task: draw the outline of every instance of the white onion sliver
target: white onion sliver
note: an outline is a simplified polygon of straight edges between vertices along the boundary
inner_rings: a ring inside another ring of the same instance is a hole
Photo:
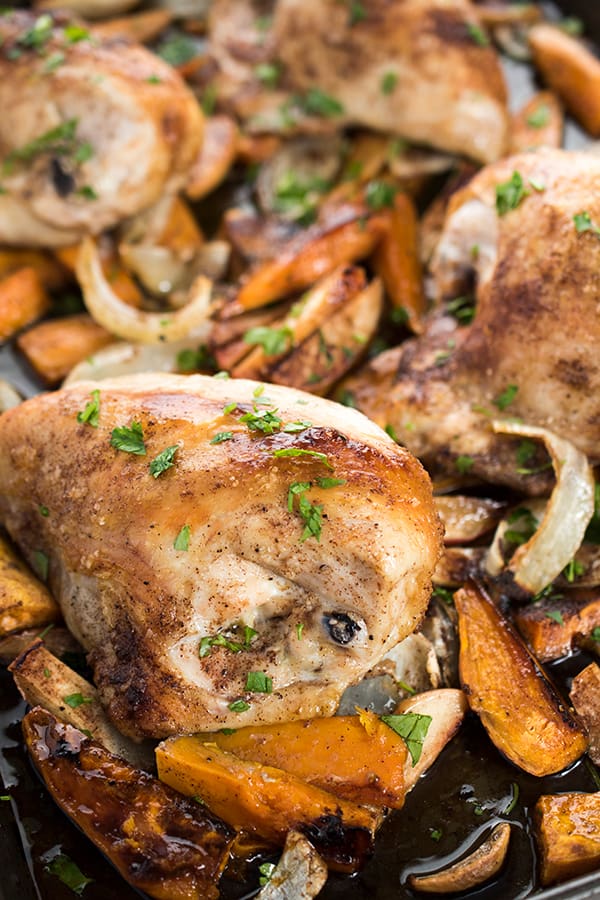
[[[320,891],[326,882],[328,873],[327,866],[310,842],[298,832],[292,830],[288,833],[282,856],[269,881],[257,896],[257,900],[290,900],[312,900]]]
[[[203,338],[201,334],[192,340],[188,339],[170,343],[154,345],[117,342],[101,349],[91,357],[76,365],[71,371],[63,383],[63,386],[79,381],[96,380],[119,376],[148,372],[178,372],[177,360],[178,354],[183,350],[196,348]]]
[[[515,582],[526,591],[537,594],[557,577],[574,556],[583,540],[586,528],[594,512],[594,480],[593,473],[586,456],[576,449],[574,445],[543,428],[505,421],[493,421],[492,426],[496,433],[534,439],[543,441],[551,458],[556,477],[556,484],[541,522],[533,536],[514,553],[508,567],[513,574]]]
[[[210,312],[211,282],[203,277],[198,277],[190,287],[188,303],[180,309],[163,313],[155,313],[142,311],[128,305],[114,293],[103,272],[97,246],[92,238],[86,238],[82,244],[77,263],[76,272],[81,286],[86,307],[94,319],[112,333],[121,338],[146,344],[177,341],[186,337],[196,339],[208,319]]]

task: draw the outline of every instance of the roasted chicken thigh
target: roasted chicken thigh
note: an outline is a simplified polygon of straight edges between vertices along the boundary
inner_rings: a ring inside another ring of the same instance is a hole
[[[199,150],[202,134],[202,115],[196,99],[173,68],[142,46],[98,37],[61,14],[37,16],[20,10],[0,17],[0,155],[2,162],[2,193],[0,197],[0,243],[55,247],[77,242],[86,234],[97,233],[151,206],[161,197],[182,187]]]
[[[252,126],[313,128],[329,123],[359,125],[488,162],[497,159],[505,150],[508,120],[506,88],[497,54],[480,36],[475,10],[467,0],[371,0],[356,5],[332,0],[278,0],[273,9],[272,27],[266,31],[262,25],[267,4],[258,0],[216,0],[211,17],[211,51],[220,69],[220,99],[227,98],[239,114],[249,118]],[[256,80],[256,66],[267,61],[275,62],[282,70],[277,91],[268,95]],[[310,123],[301,119],[307,114],[314,117]]]
[[[428,604],[430,579],[440,551],[440,530],[427,477],[419,463],[358,412],[289,388],[201,376],[139,375],[92,383],[78,383],[53,394],[34,398],[0,417],[0,519],[32,564],[46,559],[50,584],[71,630],[88,651],[102,700],[120,729],[134,736],[162,737],[171,734],[332,714],[343,691],[417,626]]]
[[[489,419],[510,417],[557,432],[593,459],[599,460],[600,408],[600,367],[597,354],[600,343],[600,158],[592,153],[549,150],[515,156],[483,169],[452,201],[432,267],[438,303],[421,336],[377,358],[347,384],[359,408],[378,423],[391,426],[398,438],[430,465],[443,464],[455,472],[458,457],[469,459],[471,473],[535,493],[544,488],[548,472],[534,473],[516,457],[515,441],[496,437]],[[475,284],[476,309],[472,323],[464,327],[447,309],[457,308],[456,299],[471,292]]]

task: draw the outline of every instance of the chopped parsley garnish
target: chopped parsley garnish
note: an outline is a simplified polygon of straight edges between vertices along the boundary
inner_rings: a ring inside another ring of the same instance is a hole
[[[311,457],[314,458],[330,469],[334,468],[329,462],[327,455],[322,452],[292,447],[293,448],[284,448],[273,451],[273,456],[277,458]]]
[[[397,85],[398,80],[398,76],[396,72],[390,71],[384,74],[380,82],[381,92],[385,95],[389,95],[393,93]]]
[[[374,180],[368,183],[365,190],[365,200],[370,209],[376,211],[385,208],[393,207],[397,190],[395,186],[383,181]]]
[[[151,475],[155,478],[158,478],[159,476],[170,468],[174,466],[174,459],[175,455],[179,449],[179,445],[173,445],[168,447],[159,454],[150,462],[149,467]]]
[[[275,63],[261,63],[255,67],[254,72],[259,81],[267,87],[271,88],[275,88],[277,85],[281,76],[281,68],[279,64]]]
[[[411,758],[413,767],[417,764],[421,755],[424,741],[427,735],[429,727],[432,721],[431,716],[414,713],[407,713],[398,715],[387,715],[381,716],[381,720],[400,736],[406,744]]]
[[[146,83],[153,84],[160,84],[162,80],[159,76],[153,74],[146,79]]]
[[[550,117],[550,109],[548,105],[544,103],[542,103],[527,117],[526,122],[528,126],[538,129],[543,127],[548,124]]]
[[[244,342],[251,345],[257,345],[262,347],[267,356],[278,355],[285,352],[289,349],[292,336],[292,331],[288,327],[274,328],[266,326],[258,326],[247,330],[243,336]]]
[[[314,176],[302,178],[291,170],[282,174],[275,185],[274,192],[274,210],[285,218],[306,226],[312,224],[315,220],[320,199],[330,186],[330,182],[322,178]]]
[[[255,411],[246,413],[240,417],[239,421],[247,426],[250,431],[259,431],[267,435],[271,435],[280,430],[283,423],[282,419],[277,415],[277,411],[269,410],[259,411],[255,405]]]
[[[507,516],[507,524],[516,525],[516,528],[507,529],[504,533],[503,537],[508,542],[519,546],[527,542],[534,534],[539,524],[537,519],[529,509],[525,507],[518,507]]]
[[[238,405],[236,401],[232,401],[224,407],[223,408],[223,413],[224,415],[228,415],[234,411],[236,408],[237,410],[237,405]]]
[[[461,455],[456,458],[455,462],[455,466],[459,473],[464,475],[470,471],[474,464],[474,458],[468,455]]]
[[[273,685],[272,678],[261,672],[247,672],[245,689],[249,692],[256,693],[272,693]]]
[[[205,636],[200,640],[199,649],[199,657],[202,658],[209,656],[213,647],[223,647],[235,653],[249,649],[252,639],[259,633],[249,626],[244,625],[242,641],[227,637],[224,633],[219,633],[213,636]]]
[[[156,50],[157,54],[164,60],[171,65],[175,67],[182,65],[188,62],[197,55],[197,49],[193,40],[184,34],[174,34],[161,42]]]
[[[146,455],[146,447],[144,442],[142,426],[140,422],[132,420],[129,426],[123,426],[114,428],[111,434],[110,444],[116,449],[125,452],[136,455]]]
[[[558,22],[558,26],[561,30],[570,35],[575,37],[580,36],[584,33],[584,23],[580,18],[574,17],[566,17]]]
[[[312,487],[311,482],[294,482],[288,487],[287,505],[289,513],[293,511],[294,497],[304,493]]]
[[[303,493],[299,497],[298,512],[303,521],[305,526],[299,541],[303,542],[312,536],[320,543],[322,528],[322,520],[323,506],[320,504],[312,504]]]
[[[302,640],[303,631],[305,626],[304,623],[297,623],[296,626],[296,636],[298,640]]]
[[[600,642],[600,626],[595,626],[592,630],[590,635],[591,639],[595,642]]]
[[[197,349],[187,348],[178,352],[176,359],[177,368],[181,372],[188,372],[206,369],[211,369],[216,367],[214,358],[210,353],[205,345],[200,345]]]
[[[191,530],[191,526],[186,524],[181,528],[174,541],[173,546],[176,551],[188,551],[189,549]]]
[[[68,42],[72,44],[78,43],[84,40],[91,40],[91,35],[88,29],[76,24],[70,24],[64,27],[64,35]]]
[[[82,142],[73,153],[73,158],[76,163],[83,163],[87,161],[93,157],[94,153],[92,145],[88,142]]]
[[[62,156],[74,154],[78,148],[76,133],[78,122],[78,118],[72,118],[51,129],[19,148],[13,149],[5,158],[2,169],[5,174],[10,174],[16,163],[27,163],[44,153],[51,153],[55,156]]]
[[[349,9],[349,17],[348,22],[350,26],[357,24],[367,18],[367,13],[363,4],[363,3],[358,0],[347,0]]]
[[[323,489],[328,489],[336,487],[345,485],[347,483],[345,479],[342,479],[330,477],[318,477],[316,481],[317,486]]]
[[[76,692],[63,697],[63,701],[71,708],[75,709],[84,704],[89,704],[94,702],[93,699],[94,698],[86,697],[79,692]]]
[[[66,58],[64,53],[57,51],[49,55],[44,63],[43,69],[44,73],[48,74],[54,71],[64,63]]]
[[[33,553],[33,567],[36,572],[42,581],[46,581],[48,577],[49,567],[49,558],[42,550],[35,550]]]
[[[52,36],[53,28],[53,21],[51,16],[47,14],[43,14],[36,19],[32,27],[17,37],[16,42],[22,46],[39,50],[45,45]]]
[[[429,832],[431,839],[436,842],[440,841],[443,835],[443,831],[438,828],[429,828]]]
[[[50,874],[54,875],[65,885],[78,895],[81,895],[87,885],[93,883],[93,879],[88,877],[83,874],[75,862],[65,854],[60,853],[45,864],[45,868]]]
[[[98,199],[98,195],[94,188],[89,185],[85,185],[77,189],[76,194],[84,199],[91,201]]]
[[[438,597],[445,603],[450,606],[453,606],[454,602],[453,595],[453,591],[440,586],[436,586],[433,588],[432,595],[434,597]]]
[[[472,297],[468,296],[459,296],[449,301],[446,305],[447,311],[458,321],[464,325],[470,324],[474,318],[475,312],[475,303]]]
[[[307,114],[328,118],[332,118],[344,113],[344,107],[338,100],[317,88],[310,88],[304,96],[299,101],[302,108]]]
[[[11,798],[10,795],[1,795],[0,797],[0,801],[10,801]]]
[[[489,45],[490,41],[488,36],[481,26],[475,23],[469,22],[466,26],[468,34],[472,41],[479,46],[484,47]]]
[[[557,610],[553,610],[546,613],[546,617],[550,619],[556,623],[562,626],[564,625],[564,620],[563,616],[561,612]]]
[[[580,561],[572,558],[563,570],[563,574],[568,582],[571,583],[578,577],[584,574],[585,570],[585,566]]]
[[[229,710],[237,713],[246,711],[250,708],[250,704],[246,701],[242,699],[237,700],[232,702],[228,705]]]
[[[100,403],[100,390],[94,390],[91,393],[92,400],[88,401],[84,409],[77,414],[77,421],[82,424],[88,424],[96,429],[99,423]]]
[[[285,433],[300,433],[308,428],[312,427],[312,423],[308,421],[296,421],[289,423],[285,424],[282,430]]]
[[[338,395],[337,399],[340,404],[345,406],[349,408],[356,408],[356,402],[355,397],[353,393],[347,389],[343,389]]]
[[[583,211],[574,215],[573,219],[576,231],[579,233],[591,232],[597,236],[600,236],[600,227],[593,222],[588,211]]]
[[[274,863],[264,862],[259,867],[259,885],[264,886],[268,884],[271,879],[276,867]]]
[[[401,443],[396,432],[394,426],[388,423],[386,424],[384,429],[390,438],[397,443]]]
[[[523,199],[528,196],[529,192],[525,187],[523,179],[521,175],[518,171],[514,171],[511,177],[508,181],[496,185],[496,207],[498,215],[502,216],[517,208]]]
[[[512,403],[516,396],[518,391],[518,386],[514,384],[509,384],[492,402],[499,410],[503,411]]]
[[[504,815],[506,815],[513,811],[517,804],[519,797],[520,790],[519,785],[515,782],[511,782],[511,796],[507,805],[502,811]]]
[[[233,431],[223,431],[218,433],[209,441],[212,445],[221,443],[233,439],[234,435]]]
[[[48,517],[49,515],[49,508],[43,505],[41,505],[38,507],[40,514],[44,517]]]
[[[397,680],[398,687],[407,693],[413,696],[416,692],[416,689],[412,687],[402,680]]]

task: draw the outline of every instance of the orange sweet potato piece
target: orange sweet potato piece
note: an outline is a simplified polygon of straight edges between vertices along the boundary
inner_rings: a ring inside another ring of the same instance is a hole
[[[343,264],[352,263],[369,255],[389,226],[389,210],[364,218],[358,217],[324,233],[319,231],[320,225],[316,225],[302,234],[298,243],[294,243],[276,259],[260,265],[245,277],[237,297],[237,308],[241,311],[262,306],[312,285],[317,279]]]
[[[593,136],[600,136],[600,60],[589,51],[582,42],[570,36],[558,27],[548,24],[538,24],[529,31],[529,40],[534,62],[546,83],[564,102],[567,108],[586,130]]]
[[[57,804],[111,861],[128,882],[157,900],[189,900],[194,897],[217,900],[219,893],[217,886],[235,833],[204,807],[177,794],[155,778],[123,761],[86,737],[81,731],[60,722],[49,712],[36,706],[22,721],[24,736],[30,756]]]
[[[9,248],[2,248],[0,252],[0,279],[24,267],[29,267],[35,269],[39,276],[41,282],[46,289],[52,291],[63,287],[73,280],[68,269],[64,267],[61,263],[46,251]]]
[[[472,584],[454,593],[454,600],[458,615],[460,645],[459,662],[460,678],[471,708],[478,714],[492,741],[514,764],[533,775],[542,776],[561,771],[580,757],[587,748],[587,741],[581,725],[570,712],[520,638],[494,604],[480,588]]]
[[[580,672],[573,680],[570,695],[571,701],[587,730],[590,743],[588,752],[591,759],[596,765],[600,765],[600,667],[595,663],[591,663]]]
[[[93,29],[94,33],[101,35],[103,39],[116,38],[142,43],[147,43],[157,38],[160,34],[173,20],[173,12],[167,9],[151,9],[121,17],[116,17],[104,22],[95,24]]]
[[[48,386],[55,385],[67,375],[75,365],[114,341],[115,337],[86,314],[79,314],[41,323],[25,332],[17,340],[17,346],[32,367]]]
[[[0,340],[5,340],[27,325],[39,318],[47,311],[50,305],[50,299],[37,271],[32,267],[26,266],[0,280]]]
[[[540,854],[540,880],[544,886],[589,872],[600,867],[600,793],[589,794],[583,793],[565,793],[558,795],[545,795],[540,798],[534,810],[534,818],[536,826],[536,840]]]
[[[209,193],[221,183],[229,171],[237,156],[238,129],[234,120],[225,115],[217,115],[206,118],[205,122],[203,143],[197,158],[191,168],[186,186],[186,194],[193,199],[198,199]]]
[[[283,769],[310,783],[341,797],[359,803],[399,808],[403,805],[405,793],[404,768],[407,755],[406,745],[400,736],[373,714],[363,711],[361,716],[339,716],[269,725],[244,727],[227,734],[220,732],[205,736],[220,748],[244,759]]]
[[[282,845],[289,830],[296,829],[308,837],[330,867],[345,871],[353,871],[363,864],[372,849],[372,837],[379,818],[372,810],[339,798],[280,769],[241,759],[218,748],[215,743],[205,743],[203,735],[170,738],[158,745],[156,755],[159,779],[184,794],[201,797],[209,808],[235,828],[260,838],[269,844]]]
[[[550,91],[543,91],[534,95],[522,108],[512,115],[510,131],[510,153],[514,154],[541,147],[549,147],[560,148],[562,144],[564,121],[563,109],[556,95]]]
[[[36,577],[17,554],[10,543],[0,535],[0,637],[15,631],[38,626],[40,627],[60,619],[60,609],[43,583]]]
[[[423,329],[421,321],[426,309],[421,266],[419,255],[418,223],[415,205],[407,193],[398,193],[395,198],[394,207],[390,216],[390,227],[383,236],[376,249],[373,259],[375,270],[380,276],[394,308],[406,311],[410,328],[416,333],[421,333]]]
[[[580,599],[564,597],[557,599],[547,599],[518,609],[515,614],[515,622],[519,631],[536,657],[541,662],[551,661],[567,655],[579,643],[596,628],[600,627],[600,598]]]

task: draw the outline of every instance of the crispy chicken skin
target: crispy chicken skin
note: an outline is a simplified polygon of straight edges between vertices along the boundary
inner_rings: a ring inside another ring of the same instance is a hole
[[[477,304],[472,325],[460,327],[455,318],[435,312],[426,325],[425,335],[381,356],[347,384],[361,410],[382,425],[391,424],[400,440],[429,464],[446,463],[456,472],[455,461],[460,454],[473,458],[472,473],[537,493],[545,479],[518,472],[514,441],[493,437],[489,418],[514,417],[559,433],[596,461],[599,457],[598,438],[600,423],[600,315],[600,242],[593,223],[600,223],[600,158],[588,153],[552,150],[513,157],[482,170],[452,201],[432,267],[439,302],[468,293],[475,279]],[[512,179],[514,171],[522,176],[524,194],[515,208],[500,216],[495,208],[496,187]],[[587,231],[578,231],[574,216],[587,211],[592,223]]]
[[[344,110],[327,121],[339,124],[361,125],[487,162],[497,159],[505,150],[507,135],[507,93],[497,54],[491,46],[482,46],[472,35],[478,18],[468,0],[367,0],[359,5],[365,16],[355,19],[349,4],[335,0],[279,0],[275,6],[271,31],[257,33],[255,23],[266,5],[246,0],[217,0],[211,19],[212,51],[223,73],[224,90],[234,96],[237,82],[240,112],[251,111],[266,118],[266,111],[251,106],[249,83],[253,80],[252,67],[270,56],[282,64],[280,87],[297,97],[315,89],[340,103]],[[273,96],[280,109],[284,98],[278,94]],[[264,89],[260,90],[264,104],[269,104]],[[272,110],[268,119],[273,124]]]
[[[42,34],[43,50],[27,43],[38,19],[23,10],[0,18],[0,107],[4,111],[0,123],[0,156],[3,160],[2,191],[0,198],[0,243],[54,247],[74,243],[86,234],[99,232],[152,205],[165,194],[180,189],[201,145],[202,115],[196,99],[173,68],[140,45],[93,36],[73,41],[70,21],[62,14],[55,15],[53,28]]]
[[[75,384],[54,394],[37,397],[0,417],[0,519],[31,562],[41,550],[49,559],[49,582],[73,633],[89,651],[102,701],[121,730],[132,735],[150,737],[332,714],[345,687],[356,680],[418,624],[428,603],[431,574],[439,556],[441,536],[428,478],[417,461],[359,413],[291,389],[240,380],[224,381],[203,376],[144,375]],[[145,457],[111,447],[112,429],[140,422],[147,450]],[[239,420],[255,406],[259,413],[270,411],[284,423],[312,423],[266,434]],[[306,533],[300,503],[323,506],[320,538]],[[148,465],[162,450],[178,446],[172,467],[153,478]],[[95,389],[101,393],[98,427],[77,421]],[[246,687],[248,672],[272,678],[272,693],[253,692]],[[199,656],[201,639],[219,635],[239,650],[210,642]],[[344,484],[317,483],[322,478],[342,479]],[[301,491],[289,494],[291,484],[305,483]],[[275,457],[275,450],[290,450],[294,455]]]

